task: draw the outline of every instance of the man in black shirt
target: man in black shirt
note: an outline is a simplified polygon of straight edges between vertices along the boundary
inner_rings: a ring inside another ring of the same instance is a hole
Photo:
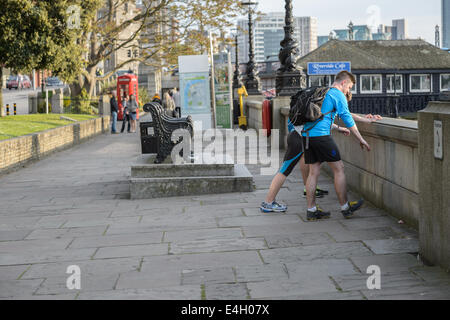
[[[111,113],[112,121],[111,132],[112,134],[116,134],[117,133],[116,128],[117,120],[118,108],[118,104],[116,98],[116,93],[115,91],[111,91],[110,94],[111,98],[110,101]]]

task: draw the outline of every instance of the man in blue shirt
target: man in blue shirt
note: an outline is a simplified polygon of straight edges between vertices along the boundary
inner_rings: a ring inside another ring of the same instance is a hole
[[[321,109],[322,113],[326,115],[321,119],[314,122],[306,123],[302,132],[305,148],[305,163],[309,165],[309,175],[306,183],[307,203],[308,207],[307,212],[307,220],[315,220],[325,218],[329,218],[331,212],[326,212],[316,206],[315,197],[315,192],[322,162],[327,162],[333,172],[335,189],[341,206],[341,212],[345,218],[350,218],[354,213],[358,209],[362,206],[364,199],[349,203],[347,198],[346,183],[344,168],[338,148],[331,135],[331,129],[337,114],[349,130],[359,141],[361,148],[370,151],[370,147],[360,134],[349,110],[346,96],[351,90],[356,81],[354,75],[346,71],[342,71],[336,76],[335,81],[324,99]]]

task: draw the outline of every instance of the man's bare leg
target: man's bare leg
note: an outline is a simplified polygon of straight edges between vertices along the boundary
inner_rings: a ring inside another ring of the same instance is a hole
[[[300,161],[300,168],[303,180],[303,182],[306,188],[306,183],[308,178],[309,172],[309,165],[305,164],[305,158],[303,155]]]
[[[265,202],[267,203],[271,203],[275,200],[276,196],[280,190],[286,180],[287,177],[283,174],[279,172],[275,176],[272,181],[268,194],[266,196]]]
[[[317,186],[318,178],[320,174],[320,167],[321,163],[317,162],[318,163],[310,164],[309,167],[309,173],[306,184],[307,200],[308,209],[316,206],[315,200],[316,196],[315,195],[315,191]]]
[[[344,165],[342,161],[337,161],[339,162],[329,162],[328,164],[332,170],[334,175],[334,184],[338,199],[341,206],[345,205],[346,204],[348,200],[347,198],[346,181],[344,170]]]

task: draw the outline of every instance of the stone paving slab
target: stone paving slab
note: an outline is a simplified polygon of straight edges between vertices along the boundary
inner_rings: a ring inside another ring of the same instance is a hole
[[[81,293],[77,298],[77,300],[175,300],[201,300],[201,290],[200,286],[194,285],[185,285],[183,286],[176,286],[147,289],[133,289],[121,290],[119,289],[112,291],[95,292]]]
[[[77,238],[72,242],[70,244],[69,248],[95,248],[102,247],[125,246],[135,245],[154,244],[161,243],[163,232],[155,232],[153,233],[128,234],[122,235],[108,235],[91,237],[87,237]]]
[[[217,267],[219,268],[196,269],[186,269],[181,271],[182,277],[182,285],[191,284],[197,284],[199,285],[209,283],[207,284],[218,283],[235,283],[236,279],[235,274],[232,267]]]
[[[447,283],[447,285],[415,285],[399,286],[395,287],[385,288],[381,290],[363,290],[362,293],[368,300],[448,300],[450,296],[450,288]]]
[[[131,257],[151,256],[156,255],[164,255],[168,254],[169,247],[168,244],[150,244],[148,245],[129,245],[119,246],[103,247],[98,249],[93,257],[96,259],[112,258]]]
[[[205,298],[209,300],[244,300],[249,298],[249,295],[247,287],[245,283],[231,284],[223,284],[207,283],[205,286]]]
[[[63,249],[59,250],[52,250],[36,252],[21,252],[1,254],[0,257],[0,266],[14,265],[18,265],[34,263],[61,262],[77,262],[75,261],[90,259],[95,253],[96,249],[89,248],[87,249],[75,249],[67,250]]]
[[[280,263],[280,264],[249,265],[235,267],[236,276],[237,282],[258,282],[276,280],[289,280],[289,275],[285,265]]]
[[[84,276],[105,275],[117,274],[127,272],[135,271],[139,269],[141,261],[141,257],[133,257],[129,258],[118,258],[99,260],[82,260],[71,263],[67,262],[50,263],[34,264],[28,267],[25,273],[21,277],[21,279],[52,278],[60,278],[69,276],[66,273],[68,266],[73,265],[79,266],[81,274],[81,279],[84,283]]]
[[[30,295],[36,292],[40,285],[45,279],[34,279],[32,280],[0,280],[0,298],[12,298],[21,295],[25,292],[29,293]]]
[[[402,253],[409,253],[407,252],[413,253],[419,251],[419,243],[417,239],[384,239],[380,240],[365,240],[364,242],[374,253],[379,254]]]
[[[243,236],[242,232],[240,228],[209,228],[207,229],[193,229],[189,230],[169,231],[164,233],[164,242],[177,242],[190,241],[207,240],[230,239],[235,239],[239,238]]]
[[[326,233],[317,232],[315,233],[297,233],[281,235],[269,235],[264,237],[266,241],[269,248],[271,249],[275,248],[294,247],[321,244],[332,243],[336,242]]]
[[[23,273],[29,269],[30,265],[21,265],[17,266],[0,266],[0,280],[18,280],[18,279]]]
[[[261,299],[271,297],[276,297],[281,298],[296,295],[328,293],[336,292],[337,290],[334,284],[326,275],[310,277],[306,274],[303,279],[291,281],[275,280],[260,282],[251,282],[246,284],[249,290],[250,297],[253,299]]]
[[[306,261],[301,261],[291,262],[285,263],[286,269],[289,275],[289,279],[302,279],[306,275],[313,276],[317,274],[321,275],[336,276],[351,275],[355,275],[359,274],[359,269],[358,271],[349,259],[316,259],[318,260]]]
[[[74,238],[78,239],[82,239],[85,237],[100,236],[104,234],[107,229],[107,226],[98,226],[94,227],[82,227],[72,228],[54,229],[56,228],[48,229],[38,229],[34,230],[27,235],[25,239],[27,240],[46,239]]]
[[[169,254],[201,253],[202,252],[217,252],[240,251],[248,250],[267,249],[267,244],[263,238],[252,238],[248,239],[216,239],[200,240],[185,242],[179,242],[171,243],[169,251]]]
[[[437,267],[424,266],[413,252],[417,251],[417,232],[368,203],[351,219],[345,220],[340,213],[332,181],[322,174],[318,185],[330,191],[329,195],[318,200],[319,205],[332,211],[331,220],[307,222],[305,218],[306,204],[300,172],[297,168],[287,180],[277,198],[289,206],[287,213],[263,213],[258,209],[268,190],[272,176],[260,176],[260,165],[246,166],[254,175],[257,188],[255,192],[189,196],[155,199],[130,200],[129,191],[130,166],[140,154],[140,144],[137,134],[99,136],[73,148],[52,155],[22,169],[0,177],[0,299],[87,299],[347,299],[450,299],[450,275]],[[366,268],[377,264],[381,270],[382,290],[367,290]],[[71,265],[79,265],[81,272],[82,290],[70,290],[66,287],[67,269]],[[357,199],[357,193],[349,192],[349,199]]]
[[[315,245],[296,247],[261,250],[260,252],[263,260],[267,263],[271,263],[283,261],[284,262],[289,262],[320,259],[327,258],[327,259],[344,258],[348,258],[354,256],[365,256],[373,254],[360,242],[349,242],[347,243],[338,243]]]
[[[388,273],[394,273],[398,272],[407,271],[414,267],[420,267],[424,265],[417,259],[417,257],[410,254],[401,253],[397,254],[376,255],[361,257],[351,257],[350,259],[359,270],[363,273],[365,273],[368,267],[372,265],[375,265],[380,267],[381,274]]]
[[[382,274],[380,281],[381,289],[392,287],[410,286],[423,284],[424,282],[416,276],[409,272],[400,272],[402,273],[388,274]],[[334,280],[341,289],[345,291],[363,290],[367,290],[367,280],[371,274],[359,274],[355,275],[332,276]]]

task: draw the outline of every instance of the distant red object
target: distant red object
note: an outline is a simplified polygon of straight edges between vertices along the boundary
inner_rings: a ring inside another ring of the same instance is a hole
[[[134,95],[136,101],[139,106],[138,85],[138,79],[136,75],[132,74],[123,74],[117,78],[117,98],[119,109],[118,116],[118,120],[123,120],[123,111],[125,106],[123,105],[124,97],[130,97],[130,95]],[[136,119],[139,120],[139,109],[137,109],[136,113]]]
[[[263,101],[262,110],[262,123],[263,129],[265,129],[267,130],[266,135],[268,138],[271,134],[272,120],[272,110],[271,101],[269,100],[265,100]]]
[[[276,96],[276,90],[277,89],[273,88],[262,92],[263,96],[267,98],[271,98]]]

